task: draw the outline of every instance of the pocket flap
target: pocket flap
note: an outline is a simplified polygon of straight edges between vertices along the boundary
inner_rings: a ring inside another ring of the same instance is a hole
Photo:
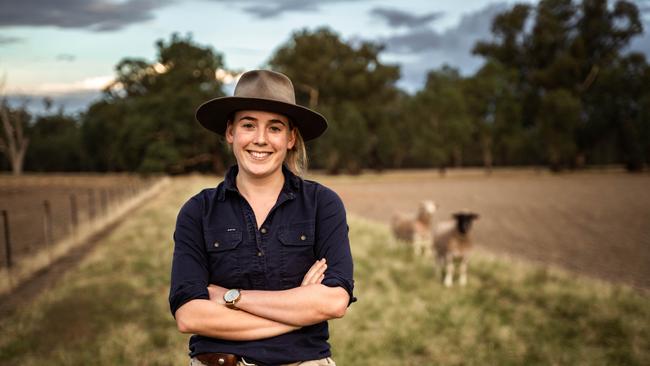
[[[290,227],[280,230],[279,235],[279,239],[284,245],[291,246],[305,246],[314,244],[314,230],[313,226],[301,226],[299,227]]]
[[[205,232],[205,237],[207,249],[210,252],[219,252],[231,250],[235,249],[242,241],[243,235],[242,231],[235,229],[216,229],[214,230],[209,230]]]

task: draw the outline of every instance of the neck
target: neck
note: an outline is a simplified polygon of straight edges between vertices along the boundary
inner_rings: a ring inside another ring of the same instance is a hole
[[[246,197],[264,195],[271,195],[276,196],[282,188],[285,179],[282,170],[278,170],[277,173],[264,177],[251,177],[247,175],[240,170],[236,177],[236,182],[237,188],[242,195]]]

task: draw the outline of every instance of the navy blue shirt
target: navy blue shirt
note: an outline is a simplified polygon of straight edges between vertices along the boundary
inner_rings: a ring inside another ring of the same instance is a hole
[[[238,190],[235,181],[239,168],[235,164],[227,173],[224,180],[217,188],[205,189],[185,203],[178,216],[174,236],[175,244],[172,267],[169,301],[172,314],[185,303],[194,299],[209,299],[207,284],[214,284],[227,288],[237,288],[247,290],[282,290],[299,287],[305,274],[317,259],[326,258],[328,266],[322,284],[332,287],[341,287],[349,293],[351,303],[356,300],[353,296],[353,264],[350,250],[345,209],[341,200],[335,192],[315,182],[299,178],[283,166],[284,184],[276,203],[259,229],[252,208]],[[190,356],[208,352],[232,353],[265,364],[279,364],[323,358],[331,356],[327,322],[321,322],[283,335],[256,341],[232,341],[194,335],[189,339]]]

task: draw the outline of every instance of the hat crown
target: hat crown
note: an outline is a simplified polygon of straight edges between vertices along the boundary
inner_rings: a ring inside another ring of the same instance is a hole
[[[253,98],[273,100],[291,104],[296,104],[295,99],[295,94],[293,85],[290,79],[283,74],[267,70],[254,70],[242,74],[235,88],[234,95],[236,97]]]
[[[234,112],[244,110],[259,110],[282,114],[289,118],[299,130],[305,142],[321,135],[327,128],[327,120],[317,112],[305,107],[296,104],[293,83],[286,75],[268,70],[254,70],[242,74],[237,83],[233,96],[219,97],[205,102],[196,110],[196,119],[206,128],[223,136],[227,128],[227,122]]]

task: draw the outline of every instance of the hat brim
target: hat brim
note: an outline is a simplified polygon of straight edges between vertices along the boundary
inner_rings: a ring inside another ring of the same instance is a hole
[[[199,106],[196,112],[196,118],[203,127],[220,135],[225,135],[228,120],[234,112],[241,110],[259,110],[272,112],[284,115],[290,118],[293,123],[299,130],[304,141],[312,140],[320,136],[327,128],[327,121],[322,115],[307,108],[301,106],[268,99],[241,97],[220,97],[208,101]]]

